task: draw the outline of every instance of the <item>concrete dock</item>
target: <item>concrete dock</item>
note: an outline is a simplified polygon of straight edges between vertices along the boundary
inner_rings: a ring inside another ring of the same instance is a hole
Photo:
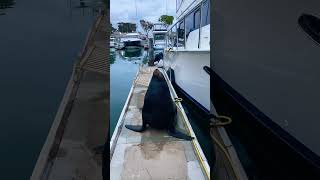
[[[106,40],[108,32],[106,26],[110,19],[106,16],[110,13],[106,12],[99,16],[90,31],[83,49],[80,54],[78,61],[75,62],[74,69],[54,121],[42,150],[39,156],[31,177],[32,180],[58,180],[83,179],[98,180],[102,179],[102,148],[107,139],[109,120],[109,63],[107,51],[108,45]]]
[[[125,124],[142,125],[142,109],[145,95],[155,67],[142,67],[139,71],[131,89],[126,103],[121,114],[110,143],[110,179],[115,180],[165,180],[169,179],[182,180],[200,180],[209,179],[210,169],[204,155],[196,138],[192,141],[186,141],[169,136],[165,130],[157,130],[148,128],[145,132],[141,133],[131,131],[124,127]],[[177,116],[177,123],[176,128],[180,131],[195,137],[194,133],[181,105],[180,102],[177,102],[178,111]],[[168,86],[171,92],[172,98],[177,97],[172,86]],[[167,82],[169,81],[166,75]]]

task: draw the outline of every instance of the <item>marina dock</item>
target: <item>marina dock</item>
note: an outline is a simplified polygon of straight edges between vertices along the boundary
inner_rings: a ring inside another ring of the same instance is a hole
[[[42,149],[30,179],[35,180],[43,180],[47,179],[51,180],[76,179],[102,179],[102,148],[106,140],[109,127],[108,116],[109,102],[109,57],[107,54],[107,47],[106,38],[108,33],[107,24],[109,21],[108,12],[103,12],[98,16],[93,26],[88,34],[84,47],[74,65],[73,72],[71,76],[63,98],[45,143]]]
[[[111,139],[110,146],[110,179],[115,180],[130,180],[169,179],[183,179],[198,180],[209,179],[210,169],[207,161],[203,153],[186,115],[180,102],[176,102],[177,107],[177,122],[176,127],[179,131],[190,135],[195,138],[193,141],[188,141],[177,139],[168,135],[166,131],[161,130],[149,129],[142,133],[134,132],[124,127],[125,124],[138,125],[142,124],[142,110],[145,95],[155,67],[144,66],[140,68],[134,81],[128,97],[118,121],[117,125]],[[165,73],[160,68],[160,71],[164,74],[171,93],[172,99],[177,98],[177,96]]]

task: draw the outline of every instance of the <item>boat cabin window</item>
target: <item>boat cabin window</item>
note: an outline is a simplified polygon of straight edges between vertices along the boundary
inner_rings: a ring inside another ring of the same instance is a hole
[[[189,14],[185,19],[186,38],[187,40],[189,35],[192,31],[193,31],[200,28],[200,9],[196,9],[196,10]]]
[[[197,9],[194,14],[194,29],[199,29],[200,27],[201,19],[200,16],[201,18],[200,9]]]
[[[200,37],[202,33],[200,33],[200,31],[204,31],[200,28],[210,24],[210,0],[206,0],[200,5],[202,6],[197,7],[190,13],[186,16],[179,22],[171,28],[171,29],[167,34],[167,46],[170,47],[185,47],[193,49],[196,48],[200,48],[202,42],[203,43],[207,43],[206,41],[202,41]],[[189,39],[190,33],[192,37],[191,38],[189,43],[188,37]],[[198,30],[199,29],[198,33],[196,32],[192,33],[192,31]],[[177,0],[177,5],[182,1]],[[205,30],[205,34],[206,32],[208,30]]]
[[[168,32],[167,30],[166,41],[166,47],[172,47],[170,44],[170,38],[171,30],[169,30]]]
[[[176,24],[175,27],[174,25],[168,33],[168,46],[171,47],[176,47],[177,45],[177,37]]]
[[[178,32],[178,47],[184,47],[185,43],[185,30],[184,21],[183,19],[180,23],[179,21]]]
[[[202,5],[201,12],[202,12],[201,17],[202,21],[201,19],[201,27],[205,26],[206,25],[210,24],[210,0],[206,0]]]
[[[186,15],[185,22],[185,27],[186,35],[186,39],[188,39],[188,37],[191,31],[193,31],[194,27],[194,15],[195,14],[191,13],[187,16]]]
[[[163,31],[167,30],[166,26],[164,24],[160,23],[157,23],[153,24],[153,31],[158,30],[162,30]]]
[[[165,40],[165,34],[155,34],[154,36],[154,40]]]

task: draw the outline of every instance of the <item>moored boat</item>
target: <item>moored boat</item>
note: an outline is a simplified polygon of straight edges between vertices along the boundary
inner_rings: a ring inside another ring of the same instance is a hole
[[[114,48],[116,45],[115,38],[114,37],[110,37],[110,43],[109,47],[112,48]]]
[[[140,34],[138,33],[128,33],[120,40],[123,42],[124,48],[129,49],[135,49],[143,47],[142,39],[140,39]]]
[[[172,25],[168,28],[167,39],[167,45],[164,54],[164,61],[165,69],[170,72],[171,80],[175,86],[177,88],[196,105],[199,109],[208,114],[210,110],[210,90],[209,75],[204,71],[203,67],[210,66],[210,0],[202,1],[181,1],[177,0],[177,18]]]
[[[233,135],[246,152],[250,155],[253,166],[263,179],[320,179],[320,155],[318,105],[320,100],[319,71],[320,62],[319,35],[320,20],[319,11],[320,1],[308,1],[294,0],[289,2],[282,0],[278,1],[274,0],[262,1],[257,3],[247,0],[224,0],[214,4],[213,22],[215,22],[214,52],[211,58],[211,67],[214,73],[212,77],[214,104],[218,112],[234,117],[233,123],[228,127],[229,133]]]
[[[152,30],[153,40],[153,46],[154,50],[162,50],[164,49],[166,44],[165,37],[167,30],[165,25],[161,23],[155,23],[153,26],[153,32]]]

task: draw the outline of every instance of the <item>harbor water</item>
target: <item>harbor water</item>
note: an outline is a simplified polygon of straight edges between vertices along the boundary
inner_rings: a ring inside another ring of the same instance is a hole
[[[12,0],[0,1],[0,79],[1,83],[0,106],[0,145],[1,143],[0,153],[1,165],[0,163],[1,179],[29,179],[43,145],[45,141],[56,113],[72,71],[73,63],[84,44],[87,33],[95,18],[95,12],[92,6],[93,2],[87,0],[85,5],[78,0],[57,0],[53,1],[45,0],[16,1]]]
[[[119,50],[111,49],[110,52],[110,138],[112,135],[114,130],[122,110],[125,103],[134,79],[137,73],[140,64],[146,64],[148,56],[148,52],[142,49],[134,52],[128,52],[124,50]]]

